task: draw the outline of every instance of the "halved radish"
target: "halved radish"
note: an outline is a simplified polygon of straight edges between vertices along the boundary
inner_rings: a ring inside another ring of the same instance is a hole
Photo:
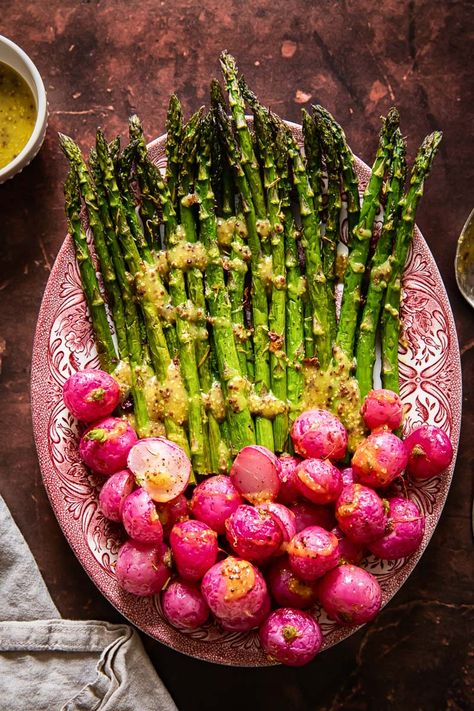
[[[240,494],[248,501],[253,504],[276,500],[280,487],[280,480],[279,475],[280,463],[276,455],[263,446],[251,445],[243,448],[235,459],[230,472],[232,482]]]
[[[191,463],[184,450],[176,444],[162,437],[141,439],[131,449],[128,458],[128,467],[135,476],[138,484],[145,489],[153,500],[160,503],[170,502],[182,493],[188,485],[191,473]]]

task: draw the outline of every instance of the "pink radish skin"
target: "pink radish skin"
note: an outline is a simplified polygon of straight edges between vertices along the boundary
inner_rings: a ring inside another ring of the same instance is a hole
[[[279,457],[280,467],[279,473],[280,483],[280,488],[278,496],[279,503],[290,504],[294,502],[301,496],[296,483],[296,468],[303,460],[299,457],[284,454]]]
[[[305,458],[329,459],[333,461],[338,461],[344,458],[346,453],[348,438],[346,430],[338,418],[327,410],[313,409],[304,412],[296,419],[292,427],[291,436],[296,452]]]
[[[378,614],[381,607],[382,595],[380,586],[375,577],[365,570],[354,565],[343,565],[328,572],[321,580],[319,586],[319,598],[322,606],[330,618],[342,624],[360,625],[371,620]]]
[[[138,596],[149,596],[161,591],[171,575],[169,549],[165,546],[158,546],[130,540],[123,544],[119,551],[115,569],[117,583],[126,591]]]
[[[118,522],[122,521],[122,511],[123,503],[127,496],[132,493],[135,484],[133,475],[127,470],[123,470],[112,475],[106,480],[99,494],[99,505],[102,512],[105,517],[113,521]]]
[[[248,501],[253,504],[276,500],[280,487],[280,480],[279,475],[280,463],[276,455],[266,448],[258,445],[251,445],[241,449],[234,461],[230,473],[232,482],[239,493]]]
[[[341,470],[341,475],[342,481],[344,486],[355,483],[356,481],[356,477],[355,479],[354,473],[351,467],[347,467]]]
[[[404,415],[403,404],[399,395],[391,390],[385,389],[378,389],[368,392],[361,409],[361,414],[366,425],[372,431],[380,429],[396,430],[402,426]]]
[[[266,592],[261,607],[254,613],[250,615],[245,615],[240,619],[221,617],[216,617],[217,621],[224,630],[238,632],[246,632],[260,626],[270,613],[271,609],[271,600],[268,592]]]
[[[183,449],[174,443],[162,437],[141,439],[131,450],[128,459],[128,467],[134,474],[138,484],[147,491],[153,500],[159,503],[168,503],[183,493],[189,482],[191,471],[191,463]]]
[[[404,442],[391,432],[381,431],[370,434],[356,449],[351,462],[353,471],[358,481],[364,484],[375,488],[387,486],[404,471],[408,462],[408,451]]]
[[[215,564],[211,569],[207,571],[202,581],[201,588],[204,598],[214,616],[224,629],[235,631],[247,631],[260,625],[270,610],[270,600],[265,581],[259,570],[248,561],[230,556]]]
[[[271,613],[259,630],[259,638],[264,651],[270,659],[275,660],[285,665],[297,667],[302,666],[312,661],[322,646],[323,636],[318,624],[310,614],[290,608],[281,608]]]
[[[193,630],[203,625],[207,620],[209,616],[209,609],[205,601],[199,588],[192,584],[185,581],[177,580],[173,580],[162,594],[162,607],[165,618],[176,628],[182,630]]]
[[[330,531],[336,524],[336,520],[333,512],[328,506],[318,506],[305,501],[298,501],[289,507],[295,516],[296,533],[297,533],[310,526],[316,525]]]
[[[283,541],[282,523],[269,511],[247,505],[240,505],[226,521],[226,536],[233,551],[240,557],[255,562],[261,562],[280,552]]]
[[[200,521],[186,520],[175,524],[170,533],[170,543],[174,561],[180,576],[187,581],[195,582],[200,580],[209,568],[213,566],[217,558],[218,550],[217,533]]]
[[[263,504],[257,504],[256,509],[270,512],[280,526],[283,538],[283,544],[288,543],[293,538],[296,533],[295,515],[291,510],[282,504],[271,502]]]
[[[315,504],[320,505],[325,505],[334,502],[339,496],[342,490],[343,484],[340,471],[333,464],[328,461],[319,459],[307,459],[300,464],[296,470],[296,483],[301,495]]]
[[[391,560],[409,556],[418,549],[423,537],[425,525],[425,520],[417,505],[412,501],[398,497],[389,499],[388,526],[388,531],[384,536],[369,544],[370,551],[379,558]]]
[[[345,536],[338,526],[332,529],[332,533],[338,538],[339,543],[340,563],[343,564],[350,563],[357,564],[361,562],[364,556],[364,547],[360,544],[356,543]]]
[[[126,468],[128,455],[138,439],[136,433],[127,420],[120,418],[108,417],[95,423],[87,429],[81,439],[79,447],[80,456],[86,465],[95,472],[108,476]]]
[[[405,445],[409,456],[407,468],[408,473],[413,477],[417,479],[426,479],[441,473],[446,470],[453,458],[453,447],[446,433],[441,429],[435,426],[425,424],[413,431],[405,440]]]
[[[76,372],[67,379],[63,387],[63,399],[66,406],[73,416],[84,422],[93,422],[108,416],[116,409],[120,400],[120,388],[117,382],[111,375],[104,371],[95,368]]]
[[[381,537],[384,533],[387,525],[387,511],[388,505],[386,501],[381,499],[374,490],[357,483],[345,487],[336,503],[335,511],[338,524],[341,530],[351,541],[363,545]]]
[[[291,569],[297,577],[304,581],[313,581],[320,577],[337,565],[340,558],[337,537],[332,533],[318,526],[311,526],[298,533],[290,542],[287,548],[289,564]]]
[[[161,545],[163,541],[163,529],[156,509],[156,505],[145,490],[138,488],[125,499],[122,510],[122,518],[123,524],[128,535],[134,540],[146,543],[152,543],[156,545]]]
[[[217,475],[206,479],[199,484],[194,490],[191,501],[191,511],[193,516],[197,519],[204,522],[219,534],[225,533],[225,521],[244,501],[233,484],[229,476],[223,475]]]
[[[272,597],[279,606],[286,607],[291,607],[299,609],[306,609],[312,606],[317,600],[317,581],[305,582],[297,578],[291,569],[287,557],[276,560],[271,566],[266,575],[267,583]]]
[[[189,503],[184,494],[180,494],[179,496],[167,503],[161,504],[156,504],[156,509],[162,525],[165,538],[169,538],[170,532],[175,523],[189,519]]]

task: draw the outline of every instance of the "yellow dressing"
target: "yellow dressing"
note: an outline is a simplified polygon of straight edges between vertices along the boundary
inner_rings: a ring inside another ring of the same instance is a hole
[[[304,388],[302,402],[302,411],[314,408],[327,409],[337,415],[348,432],[348,448],[350,452],[354,451],[366,435],[364,423],[360,413],[361,399],[357,381],[351,374],[353,366],[352,362],[345,356],[339,348],[335,348],[333,363],[327,370],[321,371],[317,362],[308,362],[303,366],[304,382]]]
[[[228,602],[241,599],[254,588],[256,576],[253,567],[248,561],[229,557],[225,561],[222,567],[222,574],[226,583],[226,590],[224,600]]]
[[[160,386],[160,394],[165,417],[169,417],[176,423],[182,425],[187,421],[189,401],[187,393],[181,376],[180,367],[172,360],[168,366],[166,379]]]
[[[35,100],[30,88],[23,78],[11,67],[0,61],[0,168],[9,164],[21,151],[28,141],[33,131],[36,120],[37,112]]]
[[[253,415],[257,415],[271,419],[275,418],[279,414],[286,412],[287,408],[286,403],[274,396],[273,393],[269,392],[261,396],[257,395],[254,388],[252,387],[248,400],[248,405],[250,410]]]
[[[120,388],[121,396],[121,402],[123,402],[128,396],[132,383],[132,377],[130,365],[127,361],[120,360],[112,374],[115,379],[118,383]]]
[[[156,488],[160,490],[166,490],[174,483],[174,479],[167,470],[159,471],[149,472],[146,477],[147,483]]]

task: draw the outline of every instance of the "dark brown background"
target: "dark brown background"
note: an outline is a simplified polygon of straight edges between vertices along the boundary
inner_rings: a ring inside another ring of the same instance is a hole
[[[48,274],[65,233],[61,186],[66,168],[55,137],[58,130],[71,134],[85,150],[91,146],[96,126],[100,123],[110,136],[124,134],[128,115],[135,110],[142,116],[149,138],[162,134],[168,94],[177,90],[188,113],[206,101],[208,80],[218,72],[218,53],[228,47],[257,93],[283,117],[297,121],[304,103],[316,100],[326,105],[344,125],[354,152],[370,162],[376,146],[379,118],[395,102],[400,109],[411,158],[422,137],[435,127],[444,130],[444,139],[417,221],[430,244],[448,289],[458,328],[464,372],[464,424],[455,478],[443,516],[429,547],[410,579],[375,622],[303,669],[276,668],[248,670],[220,667],[186,658],[147,638],[144,643],[181,711],[253,708],[296,711],[350,709],[430,711],[472,708],[473,650],[469,626],[472,621],[472,539],[470,530],[472,455],[473,314],[456,290],[453,271],[456,237],[473,205],[474,147],[471,136],[473,97],[473,3],[468,0],[329,0],[311,3],[298,0],[208,0],[79,2],[0,0],[0,31],[21,45],[35,61],[44,78],[50,105],[49,129],[43,149],[30,167],[0,188],[0,295],[2,310],[0,334],[6,345],[0,385],[2,454],[0,463],[2,492],[34,554],[59,609],[65,617],[119,620],[119,614],[103,599],[75,559],[56,522],[43,489],[32,437],[29,401],[30,358],[36,318]]]

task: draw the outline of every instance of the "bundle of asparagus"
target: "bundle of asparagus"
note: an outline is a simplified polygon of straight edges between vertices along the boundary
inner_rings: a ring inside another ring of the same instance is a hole
[[[302,410],[317,406],[333,410],[348,428],[353,446],[363,433],[358,403],[373,386],[376,334],[382,339],[382,385],[398,392],[398,354],[402,273],[413,234],[416,209],[442,134],[434,132],[421,143],[406,190],[405,145],[396,108],[384,119],[371,176],[361,201],[353,156],[341,127],[321,105],[303,113],[304,148],[300,146],[284,122],[261,104],[239,75],[234,59],[226,51],[220,56],[229,106],[216,79],[211,84],[211,109],[199,111],[185,123],[177,96],[170,99],[167,123],[167,169],[164,178],[148,156],[141,123],[135,115],[129,121],[130,142],[121,152],[118,139],[108,144],[100,129],[87,165],[73,139],[60,134],[60,144],[71,165],[65,185],[66,210],[101,365],[127,387],[138,435],[163,434],[190,454],[196,476],[225,471],[241,447],[257,443],[279,453],[288,449],[291,424]],[[89,223],[101,278],[100,283],[84,229]],[[375,242],[376,215],[383,204],[383,225]],[[347,229],[348,256],[341,254],[342,232]],[[254,115],[252,131],[246,118],[246,103]],[[336,312],[337,292],[343,287],[339,318]]]

